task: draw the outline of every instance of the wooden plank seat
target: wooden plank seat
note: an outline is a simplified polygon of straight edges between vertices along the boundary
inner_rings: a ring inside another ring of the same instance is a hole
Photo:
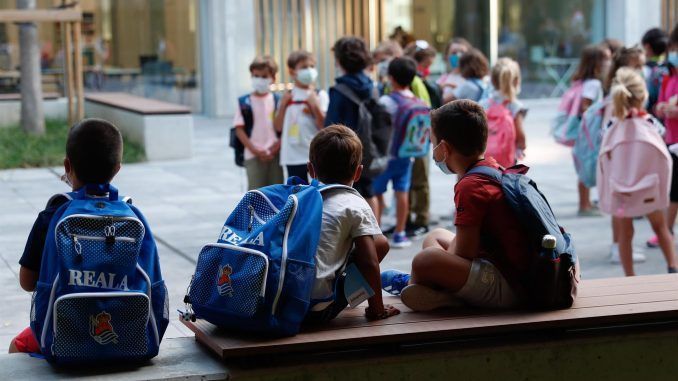
[[[327,325],[305,328],[298,336],[273,339],[222,330],[205,321],[184,322],[195,334],[197,340],[223,359],[282,354],[302,354],[326,351],[354,350],[386,345],[413,345],[431,342],[450,341],[473,338],[485,338],[511,334],[540,334],[544,332],[559,332],[604,329],[619,326],[654,326],[662,322],[678,321],[678,275],[659,275],[582,281],[575,305],[571,309],[554,311],[496,311],[461,308],[422,313],[412,312],[395,297],[386,297],[384,302],[396,305],[401,311],[400,315],[382,321],[368,322],[363,316],[363,308],[348,309]]]
[[[89,117],[99,117],[110,121],[120,128],[125,137],[142,145],[148,160],[160,160],[189,158],[192,154],[193,128],[193,119],[190,108],[180,105],[118,92],[89,93],[85,95],[85,114]]]
[[[4,94],[0,94],[0,102],[5,101],[20,101],[21,99],[21,94],[19,93],[2,93]],[[43,100],[52,100],[60,98],[60,94],[56,92],[43,92]]]

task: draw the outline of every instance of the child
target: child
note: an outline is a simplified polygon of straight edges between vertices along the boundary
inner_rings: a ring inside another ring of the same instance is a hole
[[[459,99],[469,99],[478,102],[487,94],[487,84],[483,81],[489,72],[489,65],[487,59],[482,52],[476,49],[470,49],[459,59],[460,73],[465,80],[462,84],[453,90],[452,94],[448,96],[448,101]]]
[[[87,184],[107,184],[111,181],[121,168],[122,151],[123,147],[122,137],[118,129],[109,122],[98,119],[85,119],[71,128],[68,134],[66,146],[66,157],[64,161],[64,168],[66,173],[62,178],[75,192]],[[68,201],[65,197],[54,199],[45,210],[40,212],[29,235],[20,263],[19,282],[23,290],[31,292],[35,290],[40,273],[43,251],[47,238],[47,234],[52,218],[60,207]],[[40,353],[40,347],[31,329],[27,328],[11,341],[9,352]]]
[[[278,98],[270,92],[270,86],[274,82],[278,67],[270,56],[256,57],[249,67],[252,78],[253,92],[239,98],[239,106],[234,117],[233,124],[236,130],[236,136],[245,148],[243,165],[246,169],[249,189],[255,189],[274,184],[282,183],[283,179],[283,173],[279,163],[279,157],[280,143],[273,125],[273,118]]]
[[[611,57],[609,57],[609,50],[600,45],[589,45],[582,50],[580,62],[577,71],[572,78],[573,81],[581,81],[582,85],[581,100],[581,105],[578,115],[583,115],[586,110],[594,103],[603,98],[603,89],[601,80],[606,77],[608,71],[611,64]],[[584,217],[600,216],[598,209],[591,203],[590,196],[590,189],[585,186],[581,181],[578,181],[579,206],[578,215]]]
[[[364,311],[369,320],[384,319],[399,313],[397,309],[389,305],[383,305],[380,289],[379,264],[388,252],[388,242],[382,234],[375,217],[369,205],[358,193],[343,189],[328,190],[323,193],[323,213],[321,231],[316,258],[316,279],[311,296],[312,300],[321,300],[330,298],[336,288],[337,292],[332,300],[312,306],[306,318],[306,322],[326,322],[337,316],[348,304],[341,285],[335,288],[335,284],[347,261],[354,263],[375,293],[368,301],[369,307]],[[321,130],[311,142],[308,170],[312,177],[324,184],[340,184],[351,186],[360,178],[362,170],[362,145],[357,135],[347,127],[336,125]]]
[[[442,89],[443,103],[447,103],[453,100],[453,91],[463,83],[464,79],[461,74],[459,63],[461,57],[472,47],[466,39],[459,37],[451,39],[446,49],[446,61],[449,71],[441,76],[436,82]]]
[[[413,162],[411,158],[400,158],[397,153],[401,143],[397,138],[392,141],[392,157],[385,172],[374,179],[373,187],[376,195],[379,200],[379,210],[376,214],[378,220],[381,224],[381,218],[385,207],[384,196],[389,182],[393,182],[396,204],[396,221],[391,246],[397,248],[409,247],[411,243],[406,234],[405,229],[409,213],[409,194],[412,176]],[[408,89],[410,84],[416,75],[416,61],[406,57],[393,59],[389,65],[388,72],[392,90],[391,94],[382,96],[380,101],[391,115],[393,121],[399,121],[413,106],[427,107]],[[394,137],[402,136],[406,131],[394,130]],[[396,122],[394,128],[406,128],[406,126],[400,125]]]
[[[513,123],[515,134],[515,138],[514,145],[509,147],[497,147],[500,152],[505,154],[495,157],[502,166],[507,167],[513,166],[516,160],[521,160],[525,157],[523,153],[526,148],[526,140],[523,126],[523,122],[528,110],[516,97],[520,93],[521,79],[520,67],[517,62],[509,58],[500,58],[492,69],[491,76],[491,80],[494,90],[490,99],[479,102],[488,113],[488,117],[492,124],[492,118],[490,114],[490,108],[493,106],[505,107],[510,113]],[[503,163],[498,157],[507,158]],[[488,149],[489,147],[489,142],[492,138],[491,135],[488,139]]]
[[[400,294],[404,304],[414,310],[429,310],[463,301],[474,306],[486,308],[506,308],[518,306],[524,298],[522,288],[527,276],[530,260],[530,255],[525,232],[511,208],[506,202],[500,185],[480,176],[463,177],[468,171],[477,166],[500,167],[493,159],[484,157],[488,128],[484,110],[476,102],[458,99],[432,112],[432,131],[433,157],[437,166],[446,174],[457,174],[461,178],[455,187],[455,202],[457,213],[455,219],[457,234],[441,229],[435,230],[425,238],[422,251],[413,258],[411,275],[392,270],[382,272],[382,284],[385,291],[395,295]]]
[[[671,173],[671,161],[657,129],[643,108],[647,98],[646,84],[640,75],[630,68],[621,68],[616,73],[611,92],[615,120],[604,136],[598,166],[601,210],[612,215],[619,229],[619,249],[622,266],[627,276],[634,276],[632,253],[633,227],[633,218],[639,215],[646,215],[658,239],[668,265],[668,273],[674,273],[678,270],[672,238],[662,209],[668,205],[668,184]],[[654,143],[656,150],[645,149],[640,150],[635,142],[642,138],[646,148]]]
[[[668,70],[665,60],[665,55],[669,41],[669,37],[665,31],[659,28],[652,28],[645,33],[642,38],[641,43],[647,57],[647,61],[643,70],[649,94],[647,108],[650,112],[655,113],[655,106],[658,100],[659,94],[661,87],[661,80],[667,74]]]
[[[379,86],[379,93],[383,95],[390,92],[388,76],[388,67],[392,59],[403,56],[403,49],[396,41],[388,40],[379,44],[376,49],[372,53],[373,60],[376,64],[377,70],[377,75]]]
[[[318,73],[315,67],[315,58],[307,51],[295,51],[290,54],[287,60],[287,65],[290,75],[294,80],[294,86],[291,91],[286,92],[281,101],[280,107],[276,115],[275,122],[276,130],[282,133],[282,143],[280,161],[286,170],[286,177],[296,176],[308,181],[306,165],[308,157],[310,142],[318,131],[323,125],[329,101],[327,93],[321,90],[317,92],[314,85],[318,77]]]
[[[405,52],[407,56],[413,58],[417,64],[417,78],[420,80],[412,83],[411,87],[416,96],[421,99],[430,107],[434,109],[442,106],[442,96],[440,88],[436,83],[429,81],[430,72],[430,68],[436,57],[436,50],[432,48],[428,42],[424,40],[418,40],[408,46]]]
[[[351,36],[338,39],[332,49],[341,75],[336,78],[336,85],[346,85],[359,99],[364,101],[373,96],[374,92],[373,82],[364,72],[371,60],[370,54],[363,39]],[[359,106],[350,99],[334,86],[329,90],[329,103],[324,125],[342,124],[353,130],[357,128],[359,117]],[[377,201],[372,188],[372,178],[364,175],[354,183],[354,187],[366,200],[371,206],[373,211],[377,211]]]
[[[666,63],[669,72],[661,79],[662,84],[655,109],[655,114],[664,121],[666,128],[665,141],[670,147],[678,143],[678,24],[671,32]],[[673,232],[673,225],[678,214],[678,157],[674,148],[671,154],[674,163],[670,196],[671,202],[668,211],[668,217],[669,229]],[[647,243],[649,247],[658,247],[657,243],[655,239],[651,238]]]

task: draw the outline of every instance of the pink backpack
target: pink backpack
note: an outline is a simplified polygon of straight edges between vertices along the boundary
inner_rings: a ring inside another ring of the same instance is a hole
[[[601,211],[619,217],[634,217],[646,215],[654,211],[668,207],[672,167],[672,161],[662,138],[657,130],[656,122],[646,115],[630,117],[616,122],[604,135],[598,159],[597,174]]]
[[[512,113],[507,107],[508,101],[500,103],[490,99],[488,109],[485,111],[488,119],[488,133],[487,146],[485,154],[494,158],[503,167],[508,168],[515,165],[515,152],[516,148],[515,144],[516,136],[514,120]]]
[[[583,88],[583,81],[578,80],[573,82],[570,88],[564,94],[561,99],[557,114],[551,125],[551,132],[556,142],[571,147],[575,144],[578,134],[579,127],[581,120],[580,112]]]

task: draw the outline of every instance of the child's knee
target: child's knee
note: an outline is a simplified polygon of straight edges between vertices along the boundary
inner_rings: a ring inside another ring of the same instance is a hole
[[[377,253],[378,256],[380,260],[384,258],[388,253],[390,249],[390,246],[388,240],[385,236],[381,235],[377,235],[379,236],[375,236],[374,240]]]
[[[12,339],[9,346],[8,353],[19,353],[19,351],[16,345],[15,340],[17,339]]]
[[[430,247],[423,250],[414,257],[412,263],[412,273],[424,274],[428,273],[437,266],[436,256],[441,253],[442,250],[440,248]]]

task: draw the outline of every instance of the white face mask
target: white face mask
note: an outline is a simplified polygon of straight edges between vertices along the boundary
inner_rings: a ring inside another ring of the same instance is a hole
[[[305,68],[297,71],[296,79],[302,84],[308,86],[312,85],[317,79],[318,75],[318,71],[314,68]]]
[[[451,175],[455,174],[453,171],[449,169],[446,162],[447,158],[447,154],[445,154],[445,157],[440,161],[436,160],[435,157],[435,150],[442,144],[442,140],[440,143],[433,148],[433,155],[435,163],[442,172],[447,175]]]
[[[272,80],[270,78],[252,77],[252,87],[255,93],[261,94],[265,94],[269,92],[270,90],[270,85],[272,84]]]

